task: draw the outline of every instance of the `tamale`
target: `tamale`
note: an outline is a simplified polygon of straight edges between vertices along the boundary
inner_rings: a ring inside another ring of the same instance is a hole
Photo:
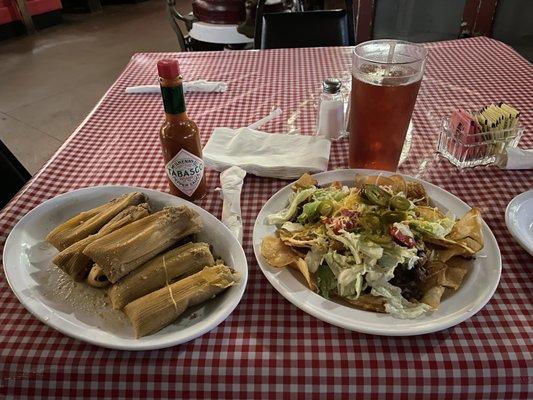
[[[165,327],[177,319],[188,307],[199,304],[215,296],[225,289],[235,284],[239,280],[239,275],[227,266],[219,264],[212,267],[206,267],[201,271],[135,300],[125,306],[124,311],[132,324],[137,338],[153,333]]]
[[[90,258],[83,254],[83,250],[91,243],[97,239],[107,234],[128,224],[145,217],[149,214],[149,206],[146,202],[135,206],[128,206],[114,217],[96,233],[74,243],[62,251],[54,258],[53,263],[59,267],[68,274],[78,281],[83,280],[87,275],[91,266],[92,262]]]
[[[111,284],[103,272],[102,268],[98,264],[94,264],[89,273],[86,280],[89,285],[94,287],[101,288],[107,287]]]
[[[61,251],[78,241],[83,239],[92,234],[97,232],[114,217],[128,206],[139,204],[146,201],[145,195],[137,192],[133,192],[124,195],[96,208],[83,212],[68,220],[54,229],[47,235],[46,240]]]
[[[192,274],[200,270],[206,266],[212,266],[214,263],[214,259],[209,249],[209,245],[205,243],[189,243],[164,253],[150,260],[133,271],[113,285],[108,292],[109,298],[114,309],[121,309],[127,304],[134,300],[158,289],[180,277]]]
[[[171,206],[132,223],[94,241],[85,248],[84,253],[100,266],[110,281],[114,283],[136,268],[160,253],[168,249],[182,238],[191,234],[200,232],[202,225],[199,215],[191,209],[185,206]]]

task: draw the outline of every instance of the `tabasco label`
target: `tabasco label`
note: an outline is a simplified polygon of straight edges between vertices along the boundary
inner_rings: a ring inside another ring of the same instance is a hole
[[[202,159],[182,148],[166,165],[166,171],[169,178],[179,190],[188,196],[192,196],[201,182],[204,171],[204,163]]]

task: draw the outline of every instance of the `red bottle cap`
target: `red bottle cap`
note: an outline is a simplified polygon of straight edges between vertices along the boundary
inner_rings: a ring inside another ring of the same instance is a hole
[[[177,78],[180,74],[179,64],[178,64],[177,60],[169,59],[160,60],[157,64],[158,72],[159,76],[163,78],[172,79]]]

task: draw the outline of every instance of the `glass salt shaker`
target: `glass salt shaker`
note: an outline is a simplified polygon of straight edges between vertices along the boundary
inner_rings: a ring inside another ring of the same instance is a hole
[[[334,140],[338,139],[344,136],[345,128],[344,100],[340,90],[342,85],[340,80],[335,78],[325,78],[322,84],[323,91],[320,97],[318,110],[317,129],[317,135],[325,137]]]

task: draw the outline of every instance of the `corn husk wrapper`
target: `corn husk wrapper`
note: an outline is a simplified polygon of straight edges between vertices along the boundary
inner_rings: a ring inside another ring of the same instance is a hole
[[[109,280],[114,283],[150,259],[169,248],[183,238],[192,234],[200,232],[202,228],[202,221],[196,212],[185,206],[173,206],[162,210],[130,224],[94,241],[85,248],[84,253],[102,267]]]
[[[95,234],[87,237],[75,243],[63,250],[54,258],[53,263],[59,267],[76,281],[80,281],[86,278],[93,263],[90,257],[83,254],[84,249],[91,243],[111,232],[142,218],[146,217],[149,213],[149,206],[146,202],[135,206],[129,206],[114,217]]]
[[[146,201],[145,194],[135,192],[124,195],[96,208],[83,212],[68,220],[54,229],[47,235],[46,240],[53,245],[60,251],[61,251],[78,241],[82,240],[88,236],[96,233],[107,223],[114,217],[129,206],[140,204]]]
[[[211,267],[206,267],[199,272],[137,299],[125,306],[124,311],[133,326],[136,337],[141,337],[158,331],[174,321],[189,307],[202,303],[215,296],[224,290],[238,282],[239,275],[227,266],[219,264]]]
[[[207,243],[189,243],[166,252],[148,261],[114,284],[108,291],[108,296],[114,309],[121,309],[127,304],[137,299],[170,283],[176,279],[197,272],[206,266],[212,266],[215,262]]]

